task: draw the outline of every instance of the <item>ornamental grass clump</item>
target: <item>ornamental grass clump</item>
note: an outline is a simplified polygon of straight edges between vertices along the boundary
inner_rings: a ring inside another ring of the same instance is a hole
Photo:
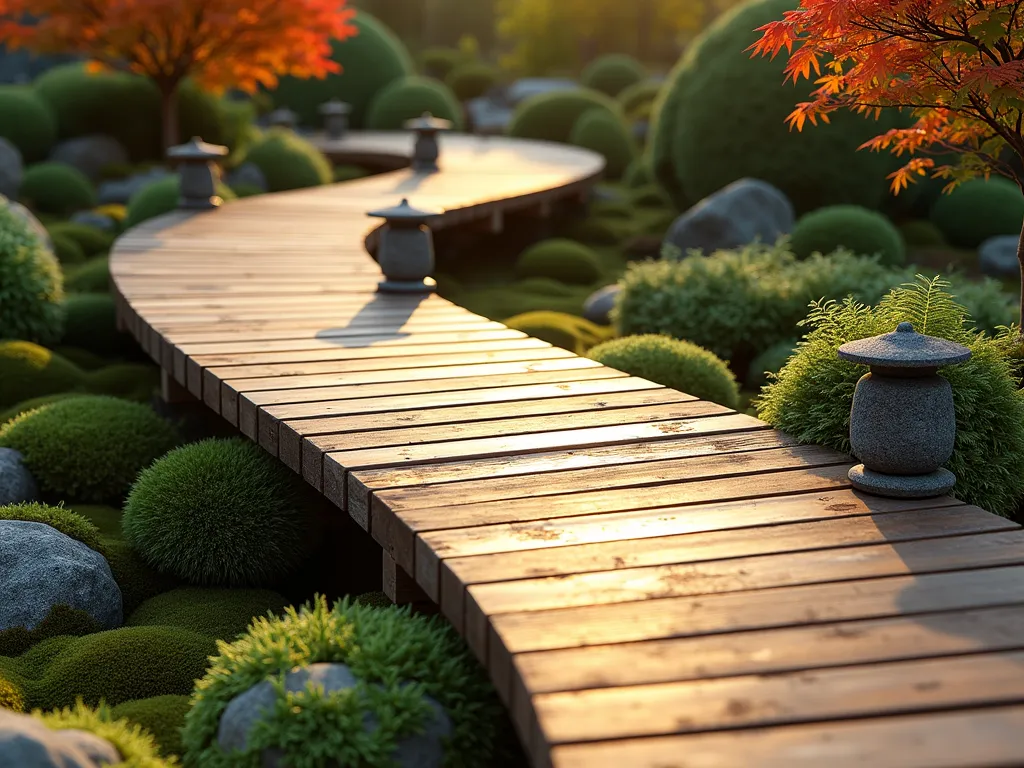
[[[865,368],[837,358],[838,347],[847,342],[893,331],[899,322],[910,321],[918,332],[967,345],[973,353],[968,362],[939,370],[952,385],[957,425],[954,454],[945,466],[957,476],[955,497],[1008,517],[1024,495],[1024,395],[1009,356],[1018,345],[1017,330],[1005,329],[994,337],[974,331],[967,310],[955,300],[944,280],[919,278],[917,282],[894,289],[873,308],[852,300],[815,302],[804,325],[810,329],[794,355],[778,374],[771,377],[757,405],[760,418],[806,443],[812,443],[850,452],[849,423],[854,389]]]

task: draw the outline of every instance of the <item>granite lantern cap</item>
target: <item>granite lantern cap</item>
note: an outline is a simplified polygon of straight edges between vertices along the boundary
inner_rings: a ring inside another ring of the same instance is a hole
[[[419,117],[408,120],[403,124],[407,130],[430,132],[437,132],[446,131],[452,128],[453,124],[450,120],[435,117],[429,112],[425,112]]]
[[[403,198],[398,205],[383,209],[368,212],[367,216],[375,218],[381,218],[386,220],[388,224],[414,227],[425,223],[435,217],[440,215],[440,211],[425,210],[416,208],[410,205],[407,198]]]
[[[971,357],[971,349],[954,342],[917,333],[910,322],[901,322],[894,332],[850,342],[841,346],[838,351],[839,357],[850,362],[876,367],[891,368],[935,368],[965,362]]]
[[[169,148],[166,154],[171,159],[185,161],[211,161],[226,156],[230,150],[225,146],[212,144],[204,142],[200,137],[193,137],[189,142]]]

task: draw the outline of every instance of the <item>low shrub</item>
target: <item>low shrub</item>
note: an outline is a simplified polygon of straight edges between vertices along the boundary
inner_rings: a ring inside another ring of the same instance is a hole
[[[91,634],[102,630],[102,626],[84,610],[58,604],[51,607],[50,611],[37,626],[30,630],[24,627],[14,627],[0,631],[0,656],[13,657],[22,655],[38,644],[55,637],[71,636],[76,637]]]
[[[139,471],[172,448],[178,440],[174,428],[145,406],[112,397],[87,395],[58,401],[22,415],[0,427],[0,446],[12,448],[23,454],[25,464],[45,494],[83,503],[117,501],[124,497]]]
[[[91,258],[109,251],[114,241],[114,235],[92,226],[70,222],[62,222],[46,227],[51,237],[62,236],[69,238],[79,246],[87,258]]]
[[[373,99],[367,118],[367,128],[374,130],[402,130],[406,121],[418,117],[427,111],[436,117],[451,121],[455,130],[462,130],[462,111],[458,99],[443,82],[429,78],[418,76],[410,76],[392,82]]]
[[[574,289],[564,283],[554,279],[545,277],[534,277],[521,280],[516,283],[515,287],[520,290],[537,294],[560,297],[564,297],[573,295]]]
[[[78,243],[65,235],[59,233],[57,234],[51,234],[51,242],[53,246],[53,251],[58,260],[63,267],[79,265],[86,261],[86,254]]]
[[[148,600],[138,607],[125,622],[126,626],[171,626],[183,628],[229,642],[246,631],[255,617],[265,616],[269,613],[280,614],[288,604],[286,598],[270,590],[240,589],[180,588],[159,595]]]
[[[994,177],[987,181],[979,178],[963,182],[949,194],[943,194],[932,206],[931,220],[951,245],[964,248],[975,248],[988,238],[999,235],[1019,235],[1024,221],[1024,196],[1016,184],[1002,177]]]
[[[770,347],[757,356],[751,363],[746,381],[747,386],[753,390],[759,390],[768,380],[767,374],[777,374],[795,352],[798,343],[796,339],[788,339],[780,342]]]
[[[64,322],[62,302],[64,297],[62,272],[56,258],[44,245],[25,219],[13,212],[8,205],[0,205],[0,339],[19,339],[48,345],[57,340],[63,330]],[[6,405],[0,397],[0,407]]]
[[[331,166],[326,157],[312,144],[289,129],[275,128],[266,132],[263,138],[252,146],[245,160],[254,164],[264,173],[270,193],[316,186],[330,183],[332,179]]]
[[[646,186],[634,189],[630,197],[631,202],[635,206],[645,208],[670,208],[672,203],[665,194],[658,186],[652,184]]]
[[[626,236],[619,222],[610,221],[606,218],[591,217],[573,222],[566,231],[567,236],[572,240],[589,245],[602,246],[619,244]]]
[[[636,148],[622,120],[617,116],[604,109],[595,109],[584,113],[576,122],[569,136],[569,142],[574,145],[591,150],[603,156],[605,160],[605,177],[611,179],[620,179],[637,155]]]
[[[107,257],[94,257],[81,264],[66,270],[65,275],[65,287],[68,292],[81,293],[104,293],[109,290],[110,282],[109,261]]]
[[[899,322],[912,320],[918,330],[968,346],[973,351],[970,361],[945,368],[940,371],[953,387],[957,426],[954,453],[947,466],[958,478],[954,496],[999,514],[1012,515],[1024,493],[1024,394],[1009,362],[1009,353],[1016,345],[1016,329],[994,338],[973,332],[967,311],[947,292],[948,287],[941,279],[922,279],[892,291],[873,308],[852,301],[815,303],[807,321],[810,331],[790,361],[766,387],[758,405],[760,418],[804,442],[817,443],[850,453],[849,420],[854,389],[865,368],[837,358],[837,348],[846,342],[893,331]]]
[[[517,106],[507,129],[508,135],[519,138],[567,143],[577,122],[582,115],[595,109],[605,111],[616,119],[623,120],[618,104],[612,99],[599,92],[587,89],[574,89],[535,95],[526,99]]]
[[[47,104],[41,100],[32,88],[19,85],[2,85],[0,89],[0,136],[8,141],[18,149],[25,163],[33,163],[46,159],[57,138],[57,123]]]
[[[617,96],[617,101],[625,115],[631,119],[635,119],[640,114],[649,113],[661,90],[662,84],[651,80],[645,80],[636,83],[622,90]]]
[[[5,709],[20,713],[24,711],[25,702],[22,694],[20,688],[0,675],[0,709]]]
[[[0,342],[0,368],[4,374],[0,379],[0,408],[11,408],[27,400],[74,391],[83,385],[85,375],[79,368],[62,357],[38,345],[25,341]]]
[[[460,102],[466,102],[484,96],[499,81],[500,75],[499,71],[491,65],[481,62],[467,62],[458,65],[444,77],[445,83]]]
[[[626,89],[645,81],[648,75],[647,71],[641,63],[632,57],[624,54],[608,54],[598,58],[585,68],[581,76],[581,81],[583,85],[613,98],[618,96]]]
[[[102,543],[99,530],[83,516],[61,506],[54,506],[38,503],[24,503],[20,504],[0,506],[0,520],[12,520],[45,524],[98,552],[104,555],[105,551]]]
[[[881,264],[900,265],[905,261],[905,246],[899,231],[884,215],[860,206],[848,205],[836,205],[822,208],[804,215],[796,222],[790,237],[790,247],[797,257],[803,259],[816,252],[826,254],[841,248],[858,255],[879,255]]]
[[[159,388],[160,372],[158,368],[152,365],[131,363],[122,363],[104,367],[89,374],[86,380],[86,387],[90,393],[112,396],[141,403],[148,403]]]
[[[735,409],[739,404],[739,389],[735,378],[725,362],[707,350],[689,342],[658,335],[639,335],[610,340],[591,349],[588,357],[605,365],[703,399]]]
[[[947,244],[945,237],[940,229],[929,220],[917,219],[905,222],[899,226],[899,230],[907,246],[914,247],[940,247]]]
[[[90,209],[97,204],[96,192],[88,178],[80,171],[72,166],[56,162],[42,162],[26,168],[19,190],[19,197],[34,210],[55,215],[66,215],[82,210]]]
[[[123,224],[125,229],[132,228],[148,220],[176,210],[178,206],[180,182],[177,175],[171,175],[147,184],[132,195],[128,202],[126,216]],[[225,201],[237,199],[235,193],[223,182],[217,181],[215,193]]]
[[[633,159],[624,172],[622,181],[628,188],[637,190],[655,185],[654,177],[649,164],[642,155]]]
[[[164,757],[180,756],[183,750],[181,732],[186,714],[190,708],[190,695],[163,695],[150,698],[124,702],[111,709],[112,716],[117,719],[124,720],[145,730],[153,739],[160,755]]]
[[[623,200],[596,200],[590,204],[590,212],[592,216],[604,219],[630,220],[634,215],[634,210],[631,204]]]
[[[275,583],[297,567],[304,553],[304,516],[298,506],[290,472],[253,443],[239,439],[224,440],[209,439],[174,450],[139,475],[124,508],[123,529],[125,537],[155,569],[197,585],[260,586]]]
[[[35,409],[67,398],[80,396],[80,393],[74,392],[64,392],[27,399],[20,402],[3,411],[0,411],[0,426],[22,414]]]
[[[585,355],[590,348],[610,338],[611,330],[597,325],[583,318],[565,313],[538,311],[521,314],[503,321],[506,326],[580,355]]]
[[[519,256],[516,263],[516,273],[520,278],[539,277],[546,277],[570,284],[590,285],[601,277],[601,265],[598,256],[588,247],[568,239],[556,238],[543,241],[530,247]]]

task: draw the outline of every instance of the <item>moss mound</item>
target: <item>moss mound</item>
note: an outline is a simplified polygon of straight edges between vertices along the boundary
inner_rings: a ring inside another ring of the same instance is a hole
[[[657,185],[649,185],[633,190],[630,196],[631,203],[636,207],[645,208],[670,208],[672,204],[663,191]]]
[[[606,110],[595,109],[584,113],[577,121],[570,134],[569,141],[574,145],[591,150],[603,156],[605,160],[605,177],[611,179],[620,179],[636,157],[636,148],[622,120]]]
[[[29,399],[69,392],[83,386],[84,374],[79,368],[60,356],[38,345],[24,341],[0,342],[0,368],[5,373],[0,379],[0,407],[10,408]]]
[[[64,605],[54,605],[46,616],[37,626],[30,630],[24,627],[14,627],[0,632],[0,656],[13,657],[22,655],[41,642],[57,637],[75,637],[89,635],[103,629],[87,612]]]
[[[94,227],[69,221],[50,225],[47,229],[52,237],[61,236],[71,239],[79,246],[87,258],[91,258],[109,251],[114,241],[114,235]]]
[[[149,403],[160,384],[160,371],[156,366],[146,364],[125,363],[108,366],[90,373],[86,382],[87,390],[94,394],[102,394],[142,403]]]
[[[25,503],[14,505],[0,506],[0,520],[12,520],[43,523],[84,544],[97,552],[104,553],[99,530],[85,518],[69,509],[38,503]]]
[[[520,278],[541,277],[551,278],[566,283],[584,285],[592,284],[601,277],[601,265],[598,256],[588,247],[568,239],[556,238],[536,243],[521,254],[516,263],[516,273]]]
[[[487,93],[500,80],[500,74],[497,69],[486,63],[473,61],[461,63],[445,76],[445,83],[459,101],[464,102],[481,97]]]
[[[589,357],[605,365],[703,399],[735,409],[739,403],[739,389],[735,378],[725,362],[707,350],[689,342],[656,335],[640,335],[611,340],[590,349]]]
[[[124,226],[125,230],[136,226],[147,220],[177,210],[179,195],[179,179],[177,175],[172,175],[153,182],[140,189],[129,199]],[[216,194],[225,201],[237,199],[235,193],[226,185],[218,181],[216,185]]]
[[[332,182],[332,173],[330,164],[326,157],[310,143],[289,129],[270,129],[250,150],[246,159],[259,167],[267,181],[269,192],[277,192],[326,184]]]
[[[85,253],[79,244],[72,239],[62,234],[51,234],[51,241],[53,246],[53,250],[55,255],[62,266],[72,266],[81,264],[86,261],[86,257]]]
[[[93,207],[97,204],[96,192],[88,178],[80,171],[72,166],[54,162],[43,162],[28,167],[24,173],[18,194],[27,205],[37,211],[57,215],[66,215]]]
[[[436,117],[451,121],[455,130],[462,130],[462,111],[458,100],[453,92],[443,82],[420,76],[409,76],[392,82],[373,99],[367,116],[366,125],[369,130],[401,130],[406,120],[418,117],[427,111]]]
[[[180,756],[183,750],[181,732],[186,714],[190,708],[190,695],[164,695],[145,699],[124,702],[111,709],[112,716],[120,720],[124,720],[145,730],[153,739],[160,755],[164,757]]]
[[[359,31],[356,35],[343,41],[332,42],[332,59],[342,66],[342,72],[322,79],[309,79],[283,78],[272,95],[276,106],[287,106],[299,115],[300,122],[306,125],[319,125],[321,120],[317,109],[334,96],[351,105],[350,125],[355,129],[364,129],[371,102],[378,93],[395,80],[414,74],[414,64],[404,44],[383,24],[366,12],[360,10],[352,21]]]
[[[581,76],[582,85],[611,97],[617,97],[625,90],[646,80],[648,73],[642,64],[632,57],[624,54],[609,54],[598,58],[585,68]]]
[[[105,505],[96,505],[76,504],[72,507],[68,507],[69,511],[85,519],[95,527],[103,539],[112,538],[121,538],[121,521],[122,511],[118,508]]]
[[[1015,183],[1000,177],[994,177],[989,180],[975,179],[964,182],[950,193],[942,195],[933,205],[931,219],[950,244],[964,248],[975,248],[988,238],[999,235],[1019,235],[1024,221],[1024,197]]]
[[[612,99],[599,92],[586,89],[575,89],[535,95],[525,100],[517,106],[507,130],[508,135],[520,138],[568,143],[574,127],[582,115],[595,109],[606,112],[615,119],[623,120],[618,104]]]
[[[304,553],[304,516],[298,506],[290,472],[257,446],[242,439],[221,440],[211,439],[178,448],[141,473],[130,494],[124,509],[123,530],[126,538],[155,569],[199,585],[257,586],[273,584],[297,567]]]
[[[116,357],[132,346],[130,337],[117,329],[117,311],[113,296],[107,293],[77,293],[67,295],[64,304],[67,321],[61,344],[86,350],[104,358]]]
[[[888,195],[885,178],[894,162],[887,154],[856,150],[863,142],[896,125],[897,115],[885,113],[878,121],[845,111],[832,114],[830,124],[792,132],[784,120],[816,85],[803,81],[797,86],[783,83],[786,58],[752,58],[747,48],[761,36],[757,29],[798,6],[797,0],[759,0],[745,3],[720,16],[687,49],[658,98],[650,142],[655,176],[681,209],[741,178],[752,177],[766,181],[786,192],[799,214],[827,205],[854,204],[876,209]]]
[[[646,188],[656,183],[649,164],[642,155],[633,159],[627,167],[623,175],[622,181],[629,189],[637,189]]]
[[[66,270],[64,285],[67,291],[77,293],[106,293],[110,287],[109,261],[107,257],[94,257],[81,264]]]
[[[905,222],[899,226],[899,231],[908,247],[940,247],[947,244],[945,237],[940,229],[930,221],[918,219]]]
[[[172,764],[160,758],[157,745],[151,735],[133,724],[115,715],[109,707],[102,705],[96,709],[92,709],[79,702],[75,706],[48,713],[35,713],[35,716],[51,729],[59,730],[70,729],[92,733],[112,744],[122,758],[122,762],[117,763],[116,768],[172,768]]]
[[[119,537],[106,537],[104,541],[105,553],[113,575],[121,590],[124,616],[129,616],[140,605],[151,598],[180,586],[180,582],[172,576],[159,573],[150,567],[132,547],[125,541]]]
[[[265,728],[251,739],[247,759],[254,762],[262,749],[281,747],[290,763],[305,764],[324,754],[337,754],[344,744],[351,749],[351,764],[370,763],[372,755],[386,755],[393,749],[395,740],[413,732],[428,712],[422,694],[429,695],[445,708],[454,728],[448,745],[446,763],[472,768],[502,765],[499,741],[506,723],[504,713],[484,673],[451,627],[441,620],[415,616],[408,609],[368,607],[343,601],[330,610],[321,598],[314,604],[271,621],[259,621],[247,635],[222,650],[194,691],[194,706],[186,717],[184,739],[186,764],[211,768],[237,764],[238,757],[228,757],[216,744],[217,727],[222,713],[232,698],[267,678],[307,664],[322,662],[346,663],[360,682],[352,693],[297,694],[306,717],[300,721],[286,714],[287,708],[277,709]],[[373,713],[387,726],[363,736],[363,713]]]
[[[32,163],[45,159],[49,153],[57,138],[57,123],[47,104],[41,100],[32,88],[18,85],[0,85],[0,137],[6,139],[18,149],[25,163]]]
[[[662,88],[662,83],[646,80],[634,84],[621,91],[617,96],[617,100],[624,114],[631,119],[649,116]]]
[[[819,209],[801,217],[791,232],[790,248],[800,258],[806,258],[816,252],[826,254],[842,248],[858,255],[879,255],[881,263],[889,265],[902,265],[905,260],[905,245],[899,231],[884,215],[859,206],[847,205],[837,205]]]
[[[536,311],[521,314],[503,321],[506,326],[580,355],[585,355],[590,348],[610,338],[611,330],[594,324],[584,318],[559,312]]]
[[[25,704],[23,695],[18,687],[8,680],[0,676],[0,709],[5,709],[20,713],[24,711]]]
[[[64,316],[61,304],[64,297],[62,272],[55,256],[45,248],[37,233],[32,230],[24,218],[14,213],[8,205],[4,204],[0,206],[0,339],[20,339],[43,344],[54,343],[63,330]]]
[[[91,395],[65,399],[24,414],[0,427],[0,446],[17,449],[43,492],[52,496],[85,503],[117,501],[124,497],[138,472],[174,446],[178,438],[173,427],[143,405],[110,397]]]
[[[80,396],[80,393],[74,392],[64,392],[43,396],[22,401],[0,413],[0,425],[9,421],[24,413],[61,400],[72,397]]]
[[[159,595],[148,600],[133,612],[126,622],[126,626],[170,626],[179,627],[218,639],[230,641],[246,631],[254,618],[272,613],[280,614],[289,603],[282,595],[268,590],[237,589],[180,588]]]

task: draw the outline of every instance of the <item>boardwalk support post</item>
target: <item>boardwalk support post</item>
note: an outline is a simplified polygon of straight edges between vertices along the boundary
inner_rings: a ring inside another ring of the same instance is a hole
[[[351,109],[350,105],[337,99],[331,99],[320,106],[319,111],[324,119],[324,128],[327,137],[332,140],[338,140],[344,138],[348,131]]]
[[[189,142],[170,148],[167,152],[168,158],[177,163],[180,181],[178,207],[187,210],[208,210],[218,207],[223,201],[216,193],[216,182],[220,174],[215,162],[228,154],[228,147],[206,143],[199,137],[193,137]]]
[[[378,291],[384,293],[433,293],[436,289],[436,283],[430,275],[434,268],[434,253],[432,235],[426,223],[440,212],[419,210],[410,206],[408,200],[403,198],[398,206],[369,212],[367,216],[386,219],[380,232],[377,253],[377,260],[386,278],[378,284]]]
[[[450,121],[434,117],[429,112],[425,112],[421,117],[406,121],[405,128],[416,133],[416,141],[412,161],[412,169],[418,173],[431,173],[439,170],[438,162],[439,154],[438,134],[451,129],[452,125]]]

